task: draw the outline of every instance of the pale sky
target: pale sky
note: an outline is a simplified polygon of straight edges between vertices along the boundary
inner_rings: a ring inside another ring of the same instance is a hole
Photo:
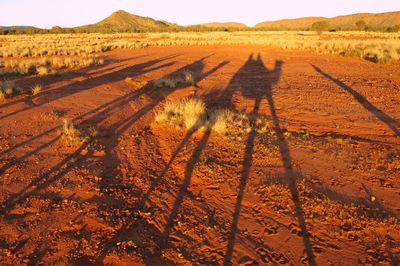
[[[355,13],[377,13],[391,11],[400,11],[400,0],[240,0],[116,0],[0,0],[0,25],[4,26],[19,25],[27,25],[46,28],[56,25],[64,27],[71,27],[95,23],[105,18],[115,11],[122,9],[128,12],[139,15],[167,21],[183,25],[199,24],[209,22],[241,22],[253,27],[258,22],[288,18],[295,18],[307,16],[321,16],[330,17]]]

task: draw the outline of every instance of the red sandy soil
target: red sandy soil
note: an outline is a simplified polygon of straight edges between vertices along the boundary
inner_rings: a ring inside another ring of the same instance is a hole
[[[39,82],[45,87],[39,96],[22,95],[0,103],[0,260],[2,265],[88,265],[95,264],[118,265],[269,265],[283,264],[338,265],[397,265],[400,260],[400,107],[400,66],[376,64],[358,59],[248,46],[202,47],[156,47],[137,50],[118,50],[106,53],[106,64],[54,77],[41,78],[29,77],[18,80],[17,84],[26,89]],[[270,119],[270,130],[264,135],[254,130],[231,138],[204,129],[194,133],[154,123],[154,111],[159,110],[166,99],[178,99],[194,94],[211,106],[264,115]],[[70,118],[83,133],[93,126],[99,131],[95,142],[69,148],[60,136],[62,118]],[[146,83],[165,76],[177,75],[187,69],[195,75],[196,86],[154,89]]]

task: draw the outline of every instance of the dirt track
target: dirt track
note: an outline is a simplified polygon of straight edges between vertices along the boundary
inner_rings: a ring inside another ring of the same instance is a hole
[[[40,81],[46,88],[39,97],[19,96],[0,104],[0,215],[0,261],[6,265],[39,264],[109,264],[113,265],[234,264],[308,264],[313,265],[398,264],[400,259],[400,66],[375,64],[358,59],[248,46],[229,46],[225,47],[186,47],[148,48],[140,50],[120,50],[107,53],[107,64],[56,77],[20,79],[18,84],[26,88]],[[267,116],[271,122],[269,134],[259,134],[253,130],[245,135],[229,139],[210,131],[188,132],[153,123],[154,111],[159,109],[166,99],[179,99],[189,95],[201,97],[208,105]],[[94,151],[84,145],[76,149],[66,147],[60,137],[62,117],[70,118],[83,130],[91,126],[97,127],[99,151]],[[186,69],[195,74],[196,86],[167,89],[151,89],[146,82],[165,76],[173,76]]]

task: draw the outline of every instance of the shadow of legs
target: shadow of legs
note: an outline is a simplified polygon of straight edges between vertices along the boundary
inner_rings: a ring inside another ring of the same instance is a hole
[[[273,121],[274,128],[277,138],[282,161],[285,169],[285,174],[287,179],[287,183],[290,191],[295,208],[295,212],[300,226],[304,244],[305,250],[309,264],[310,265],[316,265],[315,259],[313,254],[312,247],[306,225],[304,214],[301,203],[299,197],[299,193],[297,187],[297,178],[293,170],[291,154],[280,125],[279,119],[277,115],[275,105],[273,99],[272,94],[267,94],[267,100],[269,104],[272,117]]]
[[[252,128],[251,132],[249,134],[246,144],[246,148],[243,160],[243,168],[242,175],[240,180],[239,189],[236,201],[235,206],[230,233],[228,237],[228,243],[226,253],[223,264],[226,265],[230,265],[231,263],[237,230],[238,230],[238,225],[240,213],[246,185],[249,177],[252,164],[254,145],[256,134],[255,121],[255,117],[258,113],[261,101],[261,99],[256,99],[256,100],[253,112],[254,115],[251,122]]]

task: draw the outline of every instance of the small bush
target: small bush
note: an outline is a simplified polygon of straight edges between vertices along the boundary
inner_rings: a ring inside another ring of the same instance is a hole
[[[325,31],[328,31],[329,29],[329,22],[327,21],[320,21],[316,22],[311,25],[311,29],[315,31],[319,34],[320,34]]]
[[[5,83],[0,83],[0,91],[2,94],[2,99],[5,100],[5,99],[10,97],[16,94],[15,84],[12,82],[3,82]]]
[[[42,85],[38,84],[36,84],[33,88],[32,86],[31,93],[34,97],[35,96],[39,95],[41,93],[42,89]]]
[[[162,88],[164,87],[173,89],[180,85],[186,86],[190,86],[195,84],[195,80],[192,72],[188,70],[185,70],[181,73],[180,73],[178,77],[164,77],[157,80],[153,82],[153,85],[157,88]]]
[[[176,88],[179,83],[179,80],[174,79],[165,77],[160,79],[154,81],[154,83],[153,83],[156,88],[161,88],[165,87],[170,88]]]
[[[50,71],[49,70],[46,66],[41,66],[37,68],[36,71],[39,76],[43,76],[48,75]]]
[[[62,137],[65,142],[68,146],[77,146],[82,144],[85,140],[81,135],[80,131],[76,129],[75,125],[69,120],[68,119],[64,119],[63,122]]]
[[[67,119],[63,119],[62,128],[62,138],[67,145],[70,146],[74,147],[82,145],[85,143],[89,143],[92,145],[96,140],[98,133],[96,129],[92,127],[88,128],[87,130],[83,131],[78,130],[73,123],[73,122]]]
[[[363,20],[359,20],[355,23],[356,25],[356,27],[359,28],[357,29],[362,31],[366,30],[367,26],[366,22]]]
[[[190,85],[194,85],[195,83],[193,75],[191,71],[185,70],[183,73],[183,79],[185,83],[185,84]]]
[[[205,104],[201,100],[193,98],[188,98],[182,102],[182,113],[184,121],[185,127],[188,129],[194,128],[198,126],[200,125],[198,124],[203,124],[204,116],[206,108]]]
[[[9,97],[13,95],[15,91],[13,87],[5,87],[3,90],[3,91],[7,97]]]
[[[167,101],[164,106],[163,110],[155,113],[155,121],[158,123],[165,123],[175,127],[176,128],[185,128],[191,130],[197,130],[203,127],[210,129],[218,133],[232,135],[247,133],[251,131],[252,129],[261,134],[269,132],[271,126],[269,121],[264,116],[257,116],[251,119],[249,115],[239,113],[226,109],[208,109],[202,100],[194,98],[186,98],[179,101]]]
[[[129,83],[133,81],[133,78],[131,77],[126,77],[125,80],[125,82]]]
[[[214,131],[218,132],[219,133],[225,133],[228,129],[229,126],[233,124],[234,118],[234,114],[232,111],[225,109],[221,110],[216,110],[210,114],[211,125]]]
[[[16,95],[27,93],[27,91],[23,89],[19,88],[16,87],[14,83],[15,82],[7,82],[1,83],[0,81],[0,91],[2,95],[1,97],[2,99],[3,100],[7,98],[10,98]]]
[[[164,109],[160,112],[156,113],[155,120],[158,122],[166,122],[177,127],[185,127],[188,129],[194,128],[194,127],[199,125],[205,112],[205,104],[201,100],[193,98],[187,98],[183,100],[178,102],[169,101],[165,104]]]

